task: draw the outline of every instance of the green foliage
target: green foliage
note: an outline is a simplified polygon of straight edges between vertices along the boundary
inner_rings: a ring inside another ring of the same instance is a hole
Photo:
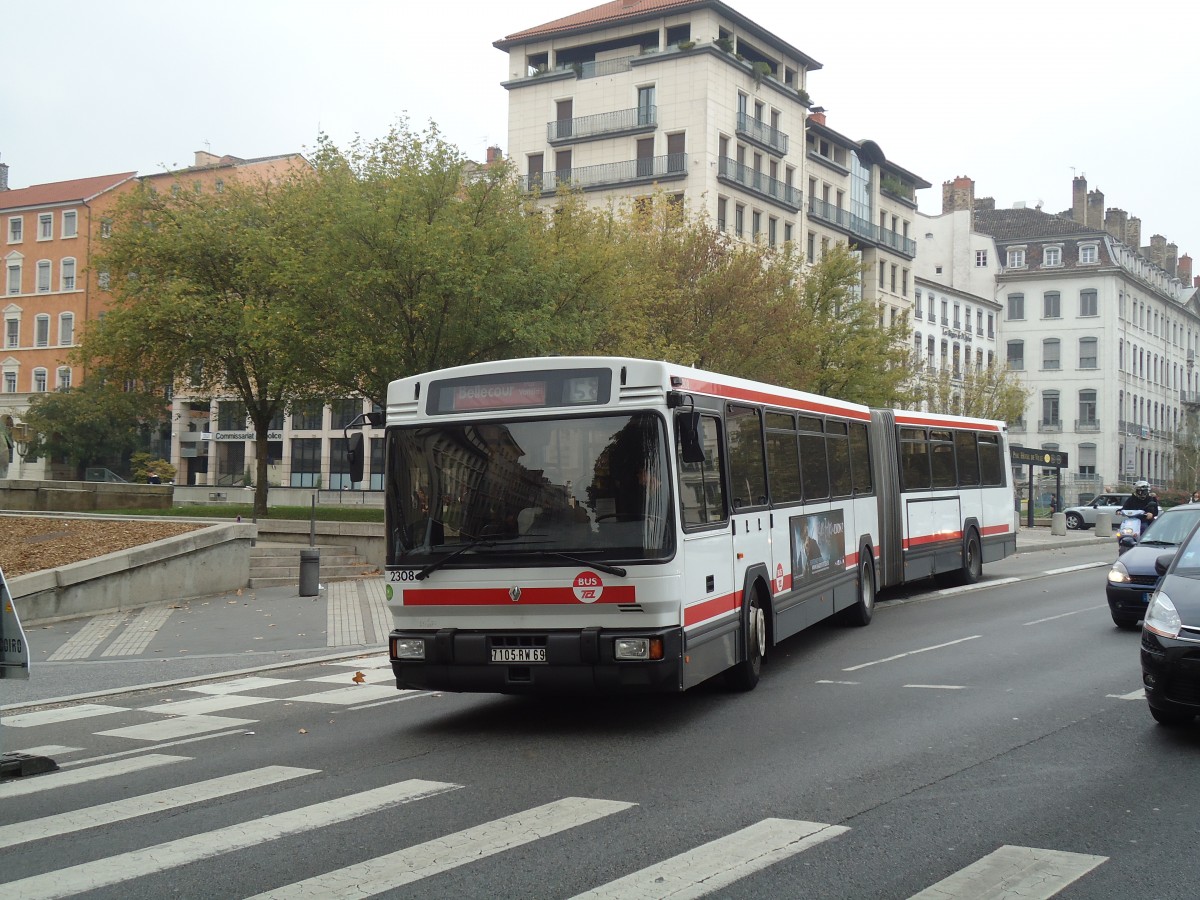
[[[78,388],[33,395],[23,419],[35,434],[26,457],[31,460],[41,457],[66,460],[76,469],[76,476],[81,478],[88,466],[110,465],[121,467],[125,456],[146,445],[151,431],[164,417],[166,406],[162,395],[143,392],[125,392],[106,382],[102,376],[95,376]]]
[[[1015,373],[1003,366],[993,365],[979,370],[970,364],[961,366],[961,376],[955,377],[949,369],[919,375],[915,381],[928,410],[932,412],[1001,420],[1011,424],[1022,419],[1030,392],[1020,384]]]
[[[174,482],[177,472],[175,467],[169,462],[146,452],[134,452],[130,459],[130,467],[134,482],[148,484],[150,472],[154,472],[163,483]]]

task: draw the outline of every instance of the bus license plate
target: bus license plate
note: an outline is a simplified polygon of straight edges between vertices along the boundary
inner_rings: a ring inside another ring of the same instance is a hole
[[[496,663],[546,663],[546,648],[491,648],[491,662]]]

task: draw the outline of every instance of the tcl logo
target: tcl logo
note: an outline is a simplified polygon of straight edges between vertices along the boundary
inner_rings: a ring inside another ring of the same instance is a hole
[[[585,571],[577,575],[573,583],[573,591],[578,601],[585,603],[593,603],[601,598],[604,586],[602,579],[595,572]]]

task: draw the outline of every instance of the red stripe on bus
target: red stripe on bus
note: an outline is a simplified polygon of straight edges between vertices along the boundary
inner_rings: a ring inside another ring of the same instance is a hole
[[[870,421],[870,414],[862,411],[828,404],[795,399],[775,394],[684,377],[681,381],[681,389],[733,399],[760,403],[809,412],[835,415],[865,421]]]
[[[509,596],[509,588],[497,587],[491,588],[437,589],[417,590],[407,589],[403,591],[402,606],[498,606],[517,607],[531,605],[580,605],[583,601],[579,600],[571,587],[544,587],[522,588],[519,598],[516,602]],[[634,585],[614,585],[604,587],[599,598],[594,603],[614,604],[636,602],[636,590]]]
[[[953,541],[960,541],[962,538],[962,531],[952,532],[918,536],[911,537],[904,540],[904,548],[907,549],[914,547],[937,543]]]
[[[1011,532],[1011,526],[1006,524],[1001,525],[985,526],[982,529],[982,534],[988,536],[998,534],[1006,534]]]
[[[999,426],[993,423],[983,422],[940,419],[934,416],[916,416],[897,413],[895,417],[896,424],[964,429],[993,432],[999,432]]]
[[[739,611],[741,603],[741,592],[740,591],[713,598],[686,607],[684,611],[684,626],[689,627],[729,613]]]

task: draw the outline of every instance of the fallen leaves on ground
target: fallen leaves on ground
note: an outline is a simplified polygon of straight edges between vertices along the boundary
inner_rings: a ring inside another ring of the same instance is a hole
[[[205,526],[188,523],[4,515],[0,517],[0,568],[7,579],[88,559],[186,533]]]

